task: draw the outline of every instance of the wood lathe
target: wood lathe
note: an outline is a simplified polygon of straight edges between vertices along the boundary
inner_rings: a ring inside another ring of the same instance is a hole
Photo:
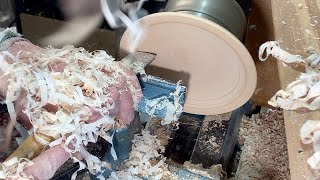
[[[136,48],[135,52],[144,52],[155,54],[155,59],[146,69],[146,73],[158,78],[147,78],[139,77],[145,98],[141,103],[172,93],[176,90],[176,84],[163,81],[161,79],[175,82],[182,80],[183,89],[180,93],[181,98],[179,102],[184,108],[184,112],[180,117],[180,122],[187,122],[189,118],[199,127],[188,132],[188,127],[181,123],[179,130],[174,127],[169,127],[171,140],[167,143],[167,157],[180,162],[189,161],[195,164],[202,163],[206,169],[215,164],[220,164],[226,170],[237,141],[237,135],[242,115],[249,113],[250,109],[249,101],[256,88],[257,75],[255,66],[251,56],[242,43],[246,25],[246,16],[238,3],[232,0],[225,4],[217,1],[202,1],[213,7],[219,5],[227,8],[217,14],[210,14],[210,19],[203,16],[208,12],[197,12],[186,3],[182,6],[171,1],[163,12],[152,14],[139,19],[136,23],[142,27],[144,36]],[[119,161],[113,163],[115,165],[128,158],[133,137],[131,133],[144,126],[149,127],[155,120],[145,113],[145,104],[139,106],[140,122],[116,131],[114,138],[115,150],[120,156]],[[225,116],[225,123],[208,131],[204,130],[203,120],[205,116],[221,114],[230,112],[230,116]],[[214,154],[207,154],[201,150],[203,145],[199,140],[205,136],[215,136],[219,142],[219,146]],[[126,31],[121,38],[119,55],[123,58],[129,55],[130,32]],[[66,171],[57,173],[56,179],[69,177],[77,169],[73,166]],[[100,158],[112,162],[109,156],[110,147],[104,149]],[[180,167],[184,172],[175,171],[178,176],[185,176],[189,173],[194,177],[202,177]],[[158,111],[155,115],[160,118],[164,118],[165,111]],[[227,16],[231,8],[235,10],[236,16]],[[111,172],[105,172],[102,176],[108,177]],[[182,137],[185,132],[191,137]],[[237,26],[232,26],[238,23],[239,18],[241,22]],[[224,17],[228,17],[228,21],[224,22]],[[97,144],[101,147],[105,145]],[[218,134],[213,134],[218,131]]]

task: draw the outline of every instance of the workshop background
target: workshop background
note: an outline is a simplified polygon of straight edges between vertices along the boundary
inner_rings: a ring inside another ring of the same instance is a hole
[[[151,134],[156,135],[166,148],[164,155],[167,159],[171,171],[175,173],[178,179],[234,179],[238,180],[257,179],[316,179],[320,177],[320,173],[316,170],[311,169],[307,164],[307,160],[313,153],[312,147],[301,144],[299,135],[300,129],[305,120],[319,118],[319,112],[300,113],[284,111],[271,107],[268,103],[269,99],[279,90],[284,88],[299,75],[300,69],[287,69],[274,59],[262,62],[258,59],[259,46],[265,42],[276,40],[281,42],[281,47],[295,54],[304,53],[306,48],[312,46],[319,52],[319,41],[306,36],[304,32],[307,28],[316,38],[318,25],[310,26],[310,22],[318,19],[320,1],[316,0],[305,1],[299,0],[276,1],[268,0],[237,0],[238,3],[246,17],[243,32],[235,30],[234,35],[243,43],[250,53],[254,61],[257,73],[257,83],[254,93],[248,102],[231,112],[215,115],[208,115],[185,113],[179,119],[180,124],[178,129],[171,125],[160,125],[161,119],[141,116],[137,118],[123,134],[119,133],[116,137],[120,143],[117,150],[121,151],[121,145],[129,147],[134,134],[140,132],[142,127],[149,128]],[[0,28],[16,26],[18,31],[27,39],[36,44],[41,44],[43,39],[56,31],[67,23],[67,19],[59,5],[57,0],[1,0],[0,5],[0,16],[5,18],[0,21]],[[112,29],[105,20],[94,32],[77,46],[82,47],[89,51],[100,49],[106,50],[109,54],[119,59],[120,40],[126,28]],[[69,179],[79,166],[68,161],[56,174],[53,179]],[[165,8],[168,2],[149,0],[142,7],[147,10],[149,14],[157,13]],[[99,141],[97,146],[92,147],[93,153],[99,157],[107,159],[106,152],[110,147],[103,141]],[[18,145],[14,140],[11,148],[8,152],[0,154],[0,160],[4,160]],[[95,179],[84,169],[76,179]],[[8,118],[5,106],[1,106],[1,118]],[[201,16],[205,18],[209,14],[197,12],[196,16]],[[124,161],[128,156],[129,152],[122,152]],[[225,29],[229,28],[222,23],[215,22]],[[223,175],[216,177],[217,171]],[[147,123],[143,118],[150,118]],[[241,24],[241,19],[235,22]],[[204,2],[210,2],[205,0],[197,0]],[[185,0],[190,3],[193,0]],[[227,22],[229,18],[224,18]]]

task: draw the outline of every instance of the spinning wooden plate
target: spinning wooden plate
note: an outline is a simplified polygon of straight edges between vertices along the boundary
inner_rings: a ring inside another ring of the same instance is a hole
[[[229,112],[243,105],[250,99],[254,92],[256,85],[257,77],[255,65],[252,58],[247,50],[244,46],[236,37],[226,30],[213,22],[202,18],[187,14],[170,12],[151,14],[141,19],[136,23],[140,23],[143,30],[143,36],[137,47],[136,51],[151,52],[157,54],[156,59],[147,70],[147,73],[160,77],[167,80],[176,81],[181,79],[188,89],[184,109],[185,112],[196,114],[209,115],[224,113]],[[126,31],[121,40],[120,47],[122,56],[126,55],[129,50],[129,31]]]

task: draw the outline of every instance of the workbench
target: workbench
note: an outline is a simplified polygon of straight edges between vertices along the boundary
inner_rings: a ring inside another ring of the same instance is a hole
[[[284,1],[278,0],[253,0],[252,9],[252,15],[249,21],[249,25],[246,44],[251,53],[256,61],[258,73],[258,85],[256,93],[253,98],[255,103],[261,105],[266,105],[268,99],[274,94],[276,90],[283,89],[291,82],[295,80],[304,69],[297,66],[288,67],[284,67],[282,63],[270,58],[265,62],[259,62],[257,59],[258,47],[263,41],[274,40],[278,41],[283,49],[293,54],[298,54],[306,57],[310,55],[305,51],[312,49],[319,53],[320,51],[320,29],[318,33],[320,25],[320,0],[288,0]],[[320,179],[320,171],[312,170],[307,163],[308,158],[313,154],[313,150],[312,145],[302,145],[300,138],[300,129],[306,120],[320,120],[320,112],[308,112],[300,113],[288,111],[284,113],[289,159],[291,180],[314,179]]]

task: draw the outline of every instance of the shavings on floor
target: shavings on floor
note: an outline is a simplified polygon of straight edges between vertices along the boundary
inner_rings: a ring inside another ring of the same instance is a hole
[[[165,152],[165,147],[161,145],[159,140],[154,136],[150,135],[150,132],[146,131],[142,131],[142,133],[135,135],[133,142],[132,149],[129,156],[129,159],[125,161],[120,165],[119,170],[112,174],[109,179],[119,179],[123,180],[130,179],[144,179],[144,178],[148,179],[159,180],[163,178],[171,175],[170,171],[168,171],[168,166],[165,162],[166,158],[163,156],[164,150]]]
[[[209,179],[216,180],[224,179],[225,176],[226,178],[226,174],[224,171],[222,167],[223,166],[219,164],[217,165],[213,165],[209,168],[207,169],[203,168],[201,164],[192,164],[188,161],[186,161],[183,165],[187,170],[193,173],[200,175]]]
[[[197,143],[196,145],[198,153],[201,153],[203,157],[208,156],[211,161],[213,160],[216,162],[218,162],[223,149],[224,139],[225,141],[226,133],[230,122],[231,114],[233,113],[223,113],[225,114],[206,116],[200,129],[199,134],[197,138]],[[202,164],[206,167],[208,163],[204,163]],[[213,163],[209,161],[209,165],[211,163]]]
[[[263,179],[285,180],[290,178],[289,164],[285,131],[283,112],[276,110],[270,110],[270,111],[257,115],[253,115],[251,119],[244,117],[242,120],[242,125],[240,129],[239,142],[243,144],[239,165],[234,179],[240,180]]]

